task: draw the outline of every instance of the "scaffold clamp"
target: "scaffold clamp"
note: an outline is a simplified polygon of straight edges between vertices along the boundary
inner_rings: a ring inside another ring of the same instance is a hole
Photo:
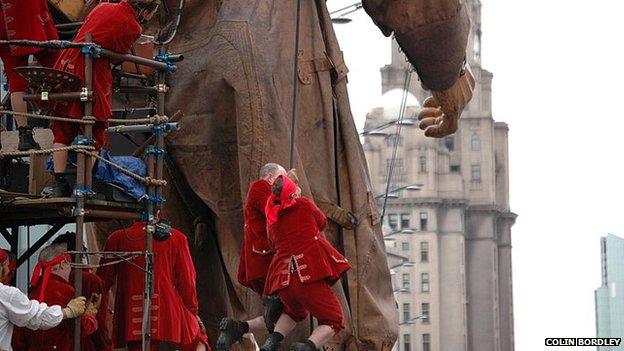
[[[89,56],[92,58],[99,58],[101,54],[102,49],[99,45],[93,44],[89,45],[86,45],[82,47],[81,51],[84,56]]]
[[[154,60],[165,63],[167,66],[164,71],[169,74],[169,73],[173,73],[177,68],[177,67],[174,63],[173,55],[171,53],[167,52],[160,51],[156,56]]]
[[[89,93],[88,88],[84,87],[82,87],[82,89],[80,93],[80,101],[85,102],[89,100]],[[42,101],[43,99],[43,92],[42,94]]]
[[[93,138],[88,137],[81,135],[79,135],[75,137],[72,143],[72,145],[87,146],[93,146],[95,143]]]

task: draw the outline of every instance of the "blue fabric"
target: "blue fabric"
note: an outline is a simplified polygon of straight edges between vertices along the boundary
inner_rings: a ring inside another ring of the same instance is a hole
[[[98,181],[115,184],[125,190],[123,191],[137,201],[146,194],[146,189],[145,184],[123,173],[118,169],[108,165],[103,162],[98,162],[95,177]],[[100,150],[101,157],[118,165],[136,174],[144,177],[147,173],[147,168],[144,162],[138,158],[130,156],[111,156],[105,149]],[[53,164],[51,159],[49,159],[46,167],[48,172],[53,173]],[[69,162],[75,164],[76,162],[76,153],[70,153],[69,158]]]
[[[108,165],[103,162],[98,162],[95,176],[97,180],[108,183],[114,184],[123,188],[125,192],[136,200],[138,200],[146,194],[145,184],[123,173],[118,169]],[[147,173],[147,168],[144,162],[138,158],[130,156],[112,156],[105,150],[101,150],[100,155],[101,157],[118,165],[131,172],[144,177]]]

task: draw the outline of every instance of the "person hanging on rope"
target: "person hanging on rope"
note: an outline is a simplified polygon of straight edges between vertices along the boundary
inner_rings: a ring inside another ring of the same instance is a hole
[[[64,245],[51,245],[44,248],[39,255],[39,261],[34,269],[31,283],[32,289],[29,297],[50,305],[69,305],[75,295],[75,289],[68,283],[71,271],[71,256],[67,254]],[[17,351],[71,351],[73,347],[73,338],[74,322],[66,320],[55,327],[48,330],[40,330],[34,331],[26,329],[18,329],[13,339],[13,349]],[[81,327],[81,335],[91,335],[98,327],[96,316],[102,295],[93,294],[87,301],[84,312],[80,317]]]
[[[82,273],[82,288],[81,295],[86,296],[91,296],[94,294],[102,296],[101,301],[96,318],[98,323],[98,327],[96,331],[89,335],[82,335],[81,346],[81,351],[112,351],[113,347],[108,328],[108,324],[109,310],[108,306],[109,296],[108,291],[105,291],[104,282],[100,277],[87,268],[76,270],[72,268],[69,278],[69,282],[73,287],[75,279],[75,273]],[[76,238],[74,232],[67,232],[60,235],[53,241],[51,245],[60,245],[60,249],[64,251],[74,250],[76,246]]]
[[[262,297],[268,269],[272,259],[273,253],[266,236],[266,225],[265,208],[266,202],[271,194],[271,187],[278,176],[286,174],[285,168],[275,163],[268,163],[260,168],[260,179],[250,183],[243,209],[244,225],[244,234],[238,270],[238,279],[239,283],[249,288],[257,294]],[[262,298],[265,306],[265,315],[246,321],[239,321],[229,318],[223,318],[220,324],[220,333],[216,346],[217,351],[226,351],[235,343],[241,341],[244,334],[251,332],[255,335],[265,334],[267,330],[272,333],[274,325],[282,311],[283,306],[278,296],[267,296]]]
[[[88,16],[73,41],[78,42],[86,42],[86,34],[92,34],[92,42],[104,48],[120,53],[129,53],[133,45],[140,36],[142,32],[141,24],[150,20],[158,9],[161,0],[123,0],[118,3],[99,3]],[[112,78],[111,59],[101,57],[94,60],[93,69],[93,116],[96,121],[92,128],[95,147],[98,150],[107,144],[107,121],[112,114]],[[54,170],[54,182],[51,188],[46,190],[46,195],[53,197],[69,196],[70,190],[65,177],[68,155],[68,151],[58,151],[53,154]],[[84,81],[85,77],[85,58],[80,49],[67,49],[62,51],[59,58],[56,62],[54,68],[68,72],[78,76]],[[75,123],[55,121],[51,125],[54,138],[54,147],[62,147],[71,145],[75,137],[82,133],[81,126]],[[54,109],[56,114],[64,117],[83,118],[83,103],[77,100],[56,102]]]
[[[24,39],[42,41],[58,39],[57,31],[45,0],[0,0],[0,22],[0,40],[20,40]],[[56,60],[57,52],[53,50],[47,50],[35,47],[0,45],[0,55],[8,81],[11,104],[13,112],[28,113],[28,107],[23,98],[28,88],[28,82],[13,70],[18,67],[28,66],[29,57],[33,54],[42,66],[52,67]],[[26,117],[14,116],[19,132],[18,151],[26,151],[32,149],[40,149],[40,145],[34,140],[33,129],[29,125]]]
[[[0,250],[0,349],[7,351],[13,351],[11,343],[14,327],[24,327],[33,330],[39,329],[44,330],[56,327],[64,320],[79,317],[85,312],[86,304],[86,299],[82,297],[71,299],[68,303],[59,305],[49,305],[45,303],[30,299],[18,289],[4,284],[10,274],[10,261],[9,256],[4,250]]]
[[[317,351],[337,333],[344,329],[344,314],[340,303],[330,287],[351,267],[345,257],[336,250],[324,236],[322,232],[327,224],[327,219],[323,213],[311,200],[299,195],[300,191],[298,187],[289,177],[279,176],[274,183],[272,193],[267,201],[265,210],[268,229],[268,237],[275,252],[270,266],[264,292],[267,296],[277,292],[284,305],[284,311],[275,326],[274,332],[270,334],[260,351],[279,351],[285,336],[294,329],[296,323],[305,319],[309,313],[317,319],[319,325],[305,342],[298,342],[291,345],[291,351]]]
[[[199,310],[196,289],[196,273],[186,235],[178,230],[169,227],[170,232],[160,226],[154,237],[153,247],[154,261],[153,267],[154,293],[151,302],[152,309],[151,340],[152,350],[158,350],[159,344],[172,344],[182,351],[210,351],[204,326],[198,314]],[[119,257],[104,257],[101,261],[97,274],[104,280],[106,291],[116,283],[113,325],[113,340],[115,348],[127,347],[129,351],[139,351],[142,347],[142,333],[143,301],[145,282],[145,260],[143,256],[110,266],[110,263]],[[136,221],[132,226],[113,232],[107,239],[104,251],[111,252],[132,252],[145,251],[146,240],[145,223]]]

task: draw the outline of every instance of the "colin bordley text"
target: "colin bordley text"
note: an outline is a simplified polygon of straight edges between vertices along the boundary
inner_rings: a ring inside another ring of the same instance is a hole
[[[621,338],[545,338],[545,345],[548,346],[597,346],[619,346],[621,342]]]

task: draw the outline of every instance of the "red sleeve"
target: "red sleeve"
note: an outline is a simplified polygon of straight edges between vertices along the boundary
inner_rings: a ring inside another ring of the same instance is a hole
[[[316,222],[319,230],[320,231],[322,232],[325,228],[327,224],[327,218],[323,212],[317,207],[313,201],[309,200],[306,199],[309,206]]]
[[[98,323],[95,317],[95,316],[88,314],[84,314],[80,317],[81,327],[81,335],[86,336],[93,334],[98,328]]]
[[[196,273],[190,252],[186,235],[178,231],[180,237],[178,244],[178,251],[175,259],[176,277],[176,288],[184,304],[193,314],[198,315],[198,303],[196,289]]]
[[[248,200],[251,207],[262,213],[264,213],[267,200],[271,194],[271,188],[269,184],[265,182],[257,182],[252,184],[252,186],[249,191],[249,195]]]
[[[135,20],[129,23],[126,23],[126,30],[122,31],[115,42],[115,48],[112,50],[123,54],[130,53],[134,43],[141,37],[142,29]]]

